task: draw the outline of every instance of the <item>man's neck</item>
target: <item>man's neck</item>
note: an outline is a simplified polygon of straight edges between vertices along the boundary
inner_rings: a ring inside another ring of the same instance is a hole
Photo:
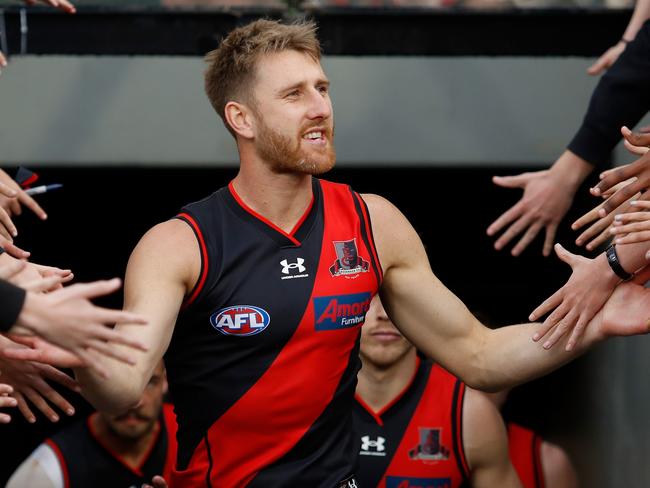
[[[378,367],[362,356],[362,361],[363,365],[358,377],[358,383],[356,392],[363,400],[366,404],[372,408],[374,412],[378,412],[400,395],[412,380],[416,371],[417,363],[417,353],[415,348],[411,348],[404,356],[387,368]]]
[[[116,435],[108,426],[98,413],[91,415],[90,421],[99,441],[114,454],[118,455],[121,460],[127,465],[133,469],[137,469],[143,462],[146,455],[150,452],[152,443],[156,441],[160,428],[160,423],[156,422],[153,428],[147,433],[137,439],[127,439]]]
[[[302,173],[284,173],[280,174],[272,172],[261,164],[247,166],[243,165],[233,183],[236,192],[246,205],[287,233],[292,231],[311,203],[313,196],[311,175]]]

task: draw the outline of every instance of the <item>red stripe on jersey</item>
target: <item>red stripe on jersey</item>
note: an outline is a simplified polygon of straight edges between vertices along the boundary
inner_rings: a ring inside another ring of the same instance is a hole
[[[193,303],[203,288],[207,277],[208,269],[208,256],[205,241],[201,229],[193,217],[186,213],[182,213],[175,217],[183,220],[189,224],[193,230],[199,243],[201,255],[201,273],[198,281],[188,298],[183,302],[182,309],[186,308]]]
[[[387,476],[399,478],[449,478],[452,488],[458,488],[464,480],[464,475],[460,470],[458,461],[454,448],[454,431],[458,431],[453,426],[454,410],[460,402],[462,414],[462,402],[454,401],[457,378],[437,365],[433,365],[425,389],[391,461],[379,484],[379,488],[385,488]]]
[[[455,417],[456,421],[455,430],[455,441],[457,450],[456,454],[459,465],[466,479],[470,479],[470,469],[465,454],[463,438],[463,412],[465,389],[466,387],[464,383],[457,379],[457,390],[455,390],[456,395],[454,401],[454,405],[456,409]]]
[[[321,256],[311,297],[304,314],[293,335],[258,381],[210,427],[203,441],[194,452],[186,470],[175,471],[170,486],[184,488],[209,485],[213,488],[246,486],[263,469],[286,455],[300,440],[324,411],[334,396],[359,337],[361,324],[330,330],[316,330],[316,318],[312,299],[316,297],[334,298],[347,295],[367,293],[370,298],[376,293],[378,286],[376,275],[368,270],[362,270],[355,276],[333,276],[328,269],[338,260],[334,242],[356,239],[359,255],[367,258],[369,251],[360,238],[360,224],[348,186],[321,181],[325,219]]]
[[[70,482],[67,465],[64,457],[58,446],[54,441],[50,439],[46,439],[45,442],[54,452],[59,462],[63,476],[64,480],[64,484],[65,488],[70,488]]]
[[[306,211],[289,234],[275,224],[248,206],[240,197],[236,192],[232,180],[227,187],[239,205],[245,210],[259,220],[286,237],[290,240],[298,247],[301,243],[292,234],[297,230],[307,217],[312,207],[314,199],[312,194],[312,199]]]
[[[374,260],[377,265],[377,270],[381,279],[379,280],[383,279],[383,270],[379,259],[374,240],[374,236],[372,232],[371,222],[369,216],[365,202],[357,192],[353,193],[359,202],[364,218],[364,223],[370,244],[371,248],[370,250],[374,258]]]
[[[513,465],[524,487],[525,488],[544,488],[543,476],[541,468],[540,455],[540,451],[541,439],[531,430],[511,422],[507,426],[508,433],[509,455]]]
[[[165,480],[169,480],[176,463],[178,447],[176,439],[177,425],[176,418],[172,405],[168,403],[164,403],[162,412],[167,432],[167,450],[165,459],[165,463],[162,475]]]

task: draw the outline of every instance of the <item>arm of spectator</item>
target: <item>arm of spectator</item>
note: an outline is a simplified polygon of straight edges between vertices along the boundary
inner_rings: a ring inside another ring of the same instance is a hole
[[[544,228],[545,234],[543,252],[544,256],[548,256],[552,248],[558,226],[570,207],[576,190],[593,169],[591,164],[569,151],[565,151],[549,170],[526,173],[515,176],[504,177],[494,176],[493,183],[508,188],[520,188],[524,190],[523,196],[514,206],[504,213],[488,227],[487,234],[492,237],[506,227],[505,231],[495,242],[495,249],[500,250],[519,234],[524,234],[510,252],[517,257]]]
[[[598,75],[607,70],[613,64],[614,64],[620,55],[625,49],[626,45],[634,39],[644,22],[650,18],[650,0],[637,0],[633,14],[627,27],[624,32],[620,41],[609,49],[593,64],[587,69],[587,73],[593,76]]]
[[[574,348],[589,322],[603,306],[621,280],[612,270],[604,252],[592,260],[570,253],[557,243],[556,250],[559,258],[571,266],[573,271],[567,283],[532,312],[529,320],[534,321],[550,312],[541,328],[533,335],[533,340],[537,341],[552,331],[543,347],[549,350],[565,333],[572,331],[566,347],[567,352]],[[634,272],[645,267],[647,263],[645,256],[648,249],[647,242],[617,246],[619,261],[624,270]]]
[[[46,380],[51,380],[59,383],[73,390],[78,391],[78,385],[72,378],[55,368],[51,366],[33,362],[8,359],[5,355],[0,352],[0,369],[4,383],[11,385],[14,391],[12,395],[17,401],[18,408],[29,423],[37,421],[28,403],[28,400],[49,419],[53,422],[59,421],[59,416],[50,405],[54,405],[70,415],[74,414],[74,409],[70,403],[48,384]],[[0,351],[16,346],[7,338],[0,335]]]

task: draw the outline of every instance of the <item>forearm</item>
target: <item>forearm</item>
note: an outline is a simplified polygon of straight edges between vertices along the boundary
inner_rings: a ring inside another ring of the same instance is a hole
[[[630,273],[634,273],[644,268],[649,264],[645,256],[649,249],[650,251],[650,242],[637,242],[639,243],[623,244],[617,244],[616,247],[617,254],[619,258],[620,263],[624,270]]]
[[[646,55],[650,47],[650,23],[646,23],[638,33],[634,41],[630,43],[617,61],[600,80],[592,95],[583,123],[568,147],[570,151],[597,167],[601,168],[606,165],[613,149],[620,139],[620,126],[634,126],[650,108],[650,92],[647,88],[650,84],[650,58]]]

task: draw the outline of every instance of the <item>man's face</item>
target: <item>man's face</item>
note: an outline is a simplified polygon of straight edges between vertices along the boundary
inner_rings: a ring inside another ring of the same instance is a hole
[[[375,296],[366,315],[366,319],[361,331],[361,337],[360,352],[362,359],[379,368],[389,368],[402,358],[414,347],[397,329],[389,319],[378,296]]]
[[[152,431],[161,412],[163,396],[167,388],[167,384],[164,371],[164,368],[161,362],[155,370],[151,378],[144,391],[140,401],[137,406],[120,415],[108,415],[100,412],[109,429],[118,437],[128,440],[135,441]]]
[[[320,174],[330,170],[335,165],[335,151],[333,143],[334,130],[331,101],[329,95],[329,83],[319,63],[307,55],[293,50],[289,50],[263,56],[258,62],[251,103],[254,107],[254,141],[257,154],[277,173],[293,173]]]

